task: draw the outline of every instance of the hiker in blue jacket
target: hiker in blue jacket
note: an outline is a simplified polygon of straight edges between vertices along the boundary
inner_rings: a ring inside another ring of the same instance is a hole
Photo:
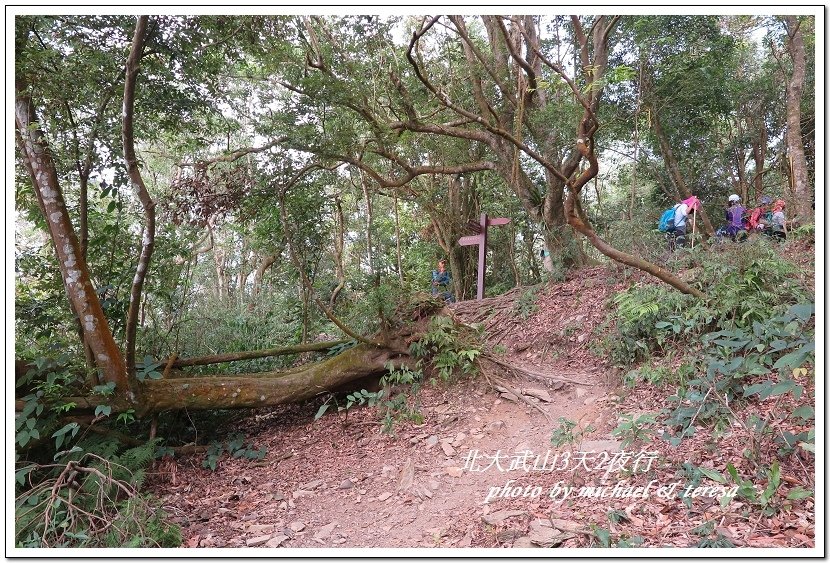
[[[432,295],[436,296],[440,295],[447,303],[451,303],[455,301],[453,294],[449,289],[451,282],[451,276],[446,270],[446,260],[439,260],[437,267],[438,269],[432,271]]]
[[[700,201],[696,196],[691,196],[676,206],[674,216],[674,228],[672,232],[674,240],[672,242],[674,247],[679,246],[683,247],[686,243],[687,219],[699,209],[701,205]]]

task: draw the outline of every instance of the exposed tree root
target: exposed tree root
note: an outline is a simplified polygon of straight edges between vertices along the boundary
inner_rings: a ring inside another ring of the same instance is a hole
[[[482,359],[492,362],[514,372],[540,379],[547,381],[556,381],[566,383],[576,384],[586,386],[594,386],[595,384],[564,377],[559,377],[535,371],[508,363],[498,359],[490,355],[481,355]]]
[[[552,420],[549,414],[537,404],[532,402],[519,391],[513,388],[502,379],[488,374],[487,371],[480,367],[482,373],[490,386],[500,392],[505,392],[515,396],[544,415],[549,422]]]

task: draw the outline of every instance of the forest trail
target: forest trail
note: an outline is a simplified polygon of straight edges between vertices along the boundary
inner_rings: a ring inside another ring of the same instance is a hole
[[[500,503],[484,504],[490,486],[500,486],[514,474],[491,469],[480,473],[463,469],[471,451],[492,455],[499,451],[510,456],[528,448],[536,452],[550,449],[550,426],[541,414],[489,393],[478,381],[443,389],[426,389],[423,393],[425,424],[398,429],[394,437],[383,435],[370,409],[350,413],[348,424],[335,414],[316,422],[293,421],[282,415],[257,416],[257,422],[270,428],[252,439],[270,450],[263,464],[226,460],[214,474],[195,466],[178,470],[178,486],[168,485],[165,506],[180,518],[187,545],[203,547],[449,547],[492,546],[493,539],[482,526],[482,518],[500,509]],[[545,409],[555,419],[559,416],[594,417],[601,398],[592,393],[581,397],[569,393],[553,395],[555,402]],[[524,519],[544,510],[544,498],[527,506]],[[516,533],[508,544],[523,534]]]
[[[825,123],[816,123],[816,65],[818,9],[770,14],[603,14],[577,6],[568,15],[547,9],[524,14],[313,13],[75,14],[69,19],[28,7],[15,14],[14,348],[7,346],[9,419],[14,418],[14,539],[9,556],[29,557],[29,549],[118,547],[218,549],[282,549],[392,547],[475,548],[711,547],[816,548],[815,510],[825,479],[816,469],[816,426],[823,423],[823,346],[816,350],[815,330],[824,333],[824,287],[815,288],[816,234],[824,235],[816,151]],[[430,291],[483,295],[485,271],[489,300],[448,304]],[[663,217],[676,228],[666,234],[655,228]]]
[[[701,432],[677,448],[650,435],[638,445],[625,447],[611,434],[625,419],[665,409],[668,390],[641,381],[634,389],[621,386],[622,376],[603,361],[598,348],[607,332],[608,299],[640,278],[638,274],[622,279],[617,269],[591,268],[572,273],[565,282],[532,289],[533,300],[523,288],[481,303],[458,303],[449,309],[460,322],[484,322],[489,343],[503,348],[489,352],[498,363],[483,361],[484,373],[454,384],[425,384],[419,395],[423,423],[398,422],[393,436],[383,434],[380,409],[358,408],[312,420],[322,399],[255,412],[237,426],[253,445],[269,450],[262,462],[222,458],[215,473],[202,468],[203,455],[183,458],[154,476],[152,488],[161,497],[165,509],[181,527],[186,547],[336,548],[593,547],[604,546],[691,547],[713,532],[740,547],[813,547],[816,528],[810,502],[768,518],[746,518],[738,498],[721,507],[723,491],[703,490],[680,469],[684,464],[721,470],[728,461],[747,474],[751,469],[741,452],[751,438],[737,424],[714,440],[710,432]],[[780,467],[789,487],[809,479],[811,462],[790,459]],[[813,402],[815,383],[801,376],[805,392],[800,403],[789,398],[758,407],[791,409]],[[489,380],[497,378],[511,387],[508,393],[499,392]],[[500,363],[517,367],[508,372]],[[612,459],[621,464],[610,470]]]
[[[494,358],[527,371],[507,372],[501,364],[485,361],[486,373],[497,374],[524,398],[496,391],[482,375],[456,384],[424,385],[419,395],[424,423],[397,422],[393,436],[382,433],[378,410],[362,408],[313,420],[319,401],[259,412],[243,423],[250,442],[269,451],[262,463],[224,458],[215,473],[201,468],[201,456],[179,461],[174,473],[162,474],[158,488],[167,509],[182,526],[187,547],[489,547],[527,543],[528,523],[549,513],[551,502],[546,496],[550,475],[510,467],[527,449],[531,466],[536,455],[559,451],[551,446],[551,433],[560,417],[597,428],[582,447],[618,450],[619,444],[611,438],[612,418],[607,367],[587,348],[605,317],[605,300],[622,287],[604,267],[581,270],[565,283],[531,289],[532,301],[522,287],[500,297],[452,305],[452,314],[463,322],[484,322],[489,344],[503,347]],[[510,480],[547,489],[537,498],[500,498],[485,502],[491,487],[501,487]],[[480,464],[499,452],[499,465],[485,469]],[[504,518],[506,505],[522,507]]]

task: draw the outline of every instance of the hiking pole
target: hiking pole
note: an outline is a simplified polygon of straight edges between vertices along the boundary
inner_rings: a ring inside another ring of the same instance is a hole
[[[693,227],[692,234],[691,249],[695,248],[694,247],[695,238],[696,226],[696,210],[693,214],[693,222],[692,220]]]

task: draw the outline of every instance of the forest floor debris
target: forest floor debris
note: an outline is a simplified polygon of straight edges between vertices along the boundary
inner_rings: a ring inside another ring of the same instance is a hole
[[[249,417],[248,439],[269,452],[259,463],[225,457],[214,472],[203,469],[197,456],[178,460],[176,484],[158,474],[152,484],[183,530],[187,547],[548,547],[571,548],[593,546],[693,547],[706,538],[724,538],[736,546],[779,547],[813,547],[815,540],[814,506],[807,498],[767,516],[753,516],[737,497],[723,507],[705,491],[685,502],[675,494],[658,494],[673,484],[681,491],[689,483],[676,469],[684,461],[722,472],[728,461],[740,469],[748,462],[740,455],[746,429],[735,425],[718,440],[716,449],[705,445],[705,431],[680,450],[659,439],[625,449],[612,433],[623,413],[657,412],[666,405],[667,389],[644,383],[631,390],[620,386],[621,375],[608,367],[590,346],[601,338],[607,318],[606,300],[626,285],[602,267],[583,270],[564,283],[537,290],[534,309],[522,320],[507,301],[521,298],[521,291],[489,301],[497,315],[489,320],[487,331],[504,349],[498,360],[525,370],[492,365],[525,400],[507,400],[482,376],[451,384],[424,385],[419,397],[423,423],[396,423],[393,435],[382,434],[378,410],[362,408],[313,420],[319,401],[267,409]],[[627,452],[652,455],[671,464],[656,463],[648,472],[607,472],[588,466],[590,459],[611,459]],[[782,463],[781,473],[789,477],[784,487],[808,486],[813,462],[805,458]],[[563,419],[576,422],[573,441],[559,448],[552,445],[552,434]],[[472,303],[458,303],[452,312],[467,323],[487,318]],[[502,325],[499,311],[509,311],[518,321]],[[811,402],[815,390],[804,380],[806,405]],[[591,386],[552,379],[560,373]],[[529,374],[551,374],[548,385]]]

